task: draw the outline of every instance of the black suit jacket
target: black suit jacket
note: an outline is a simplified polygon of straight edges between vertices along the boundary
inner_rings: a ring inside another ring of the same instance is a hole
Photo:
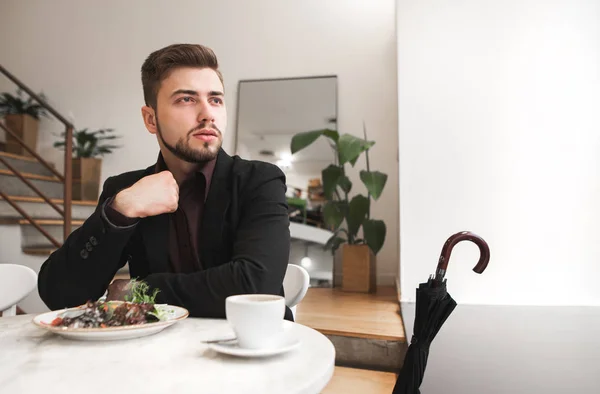
[[[283,295],[283,279],[288,265],[290,244],[289,222],[285,192],[285,176],[278,167],[268,163],[244,160],[236,156],[232,157],[221,150],[218,156],[204,210],[198,244],[200,258],[204,269],[193,274],[177,274],[169,272],[168,252],[169,230],[169,216],[165,214],[141,219],[136,225],[125,228],[114,227],[107,219],[104,212],[104,206],[107,200],[143,177],[154,173],[154,166],[108,178],[105,183],[95,211],[84,224],[70,235],[62,247],[55,251],[42,266],[38,278],[39,295],[50,309],[78,306],[103,295],[117,271],[128,262],[131,277],[143,279],[153,288],[160,289],[156,302],[186,307],[194,317],[225,317],[225,297],[237,294],[260,293]],[[291,311],[286,307],[285,319],[293,320]]]

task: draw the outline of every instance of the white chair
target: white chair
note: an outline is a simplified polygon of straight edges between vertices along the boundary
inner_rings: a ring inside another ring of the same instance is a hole
[[[310,277],[307,271],[303,267],[292,264],[288,264],[283,283],[286,306],[291,309],[294,319],[296,318],[296,306],[305,296],[309,286]]]
[[[16,315],[16,305],[21,301],[35,289],[37,285],[37,274],[32,269],[22,265],[10,264],[0,264],[0,311],[3,317]]]

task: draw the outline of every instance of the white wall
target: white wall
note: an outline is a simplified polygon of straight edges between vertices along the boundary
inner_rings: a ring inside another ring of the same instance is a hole
[[[218,55],[226,82],[230,125],[224,144],[226,151],[233,151],[237,80],[244,79],[306,76],[336,74],[339,82],[339,131],[362,135],[362,121],[366,122],[371,138],[378,141],[371,154],[372,167],[389,174],[389,182],[380,201],[375,204],[371,216],[386,219],[389,236],[379,256],[378,272],[380,283],[392,283],[398,272],[398,203],[396,53],[394,0],[283,1],[279,0],[237,1],[207,1],[191,0],[174,2],[138,0],[125,2],[113,0],[100,2],[25,0],[5,0],[0,6],[0,37],[11,37],[0,41],[0,62],[36,90],[43,90],[57,108],[67,115],[72,114],[77,127],[113,127],[124,136],[122,149],[105,159],[102,177],[150,165],[157,156],[156,143],[145,130],[140,115],[140,108],[143,103],[139,71],[142,62],[151,51],[175,42],[198,42],[212,47]],[[50,144],[54,139],[44,132],[39,151],[62,162]],[[43,129],[61,131],[46,122]],[[357,175],[354,179],[356,186],[360,182]]]
[[[596,283],[600,273],[600,176],[600,1],[579,0],[439,1],[397,0],[397,13],[399,110],[401,283],[403,301],[413,301],[415,287],[433,272],[442,246],[447,237],[460,230],[472,230],[487,240],[491,249],[491,260],[487,272],[479,276],[470,271],[478,257],[474,244],[459,244],[452,255],[447,276],[449,289],[459,303],[490,304],[600,305],[600,286]]]

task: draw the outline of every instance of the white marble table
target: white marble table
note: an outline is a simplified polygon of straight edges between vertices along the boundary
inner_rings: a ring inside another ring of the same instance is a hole
[[[33,315],[0,318],[0,393],[47,394],[73,392],[92,393],[195,393],[252,393],[269,394],[320,393],[330,380],[334,370],[335,350],[331,342],[319,332],[299,324],[292,324],[291,333],[301,339],[301,346],[287,353],[267,358],[244,358],[222,355],[210,349],[200,341],[227,337],[233,334],[225,320],[188,318],[154,335],[130,340],[99,342],[76,341],[63,338],[37,327],[31,322]]]

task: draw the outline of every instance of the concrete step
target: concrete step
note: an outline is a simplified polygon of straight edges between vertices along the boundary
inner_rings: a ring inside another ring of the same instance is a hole
[[[18,171],[33,174],[46,176],[53,177],[54,175],[51,171],[44,166],[35,159],[34,158],[17,155],[5,152],[0,152],[0,156],[8,162],[11,166],[15,167]],[[9,169],[3,165],[5,164],[0,163],[0,169],[7,170]]]
[[[53,247],[49,240],[32,225],[26,220],[21,220],[17,223],[21,225],[22,243],[22,248],[42,251],[41,250],[54,248]],[[61,243],[63,239],[63,220],[36,220],[37,223],[53,237]],[[80,227],[83,223],[83,220],[73,220],[71,230],[73,231]]]
[[[336,365],[341,366],[390,372],[398,372],[402,366],[407,347],[407,343],[397,297],[397,290],[393,287],[383,286],[378,288],[376,293],[356,293],[343,291],[339,288],[309,288],[304,298],[297,306],[297,322],[321,332],[331,340],[336,350]]]
[[[5,194],[12,195],[35,197],[39,197],[30,187],[23,182],[14,174],[10,171],[4,169],[0,169],[0,188]],[[21,174],[49,198],[63,198],[63,183],[54,177],[47,176],[28,173],[23,173]]]
[[[32,217],[40,219],[63,219],[53,208],[38,197],[18,196],[8,196],[19,205],[19,206]],[[95,201],[72,201],[72,218],[75,220],[85,220],[94,212],[97,202]],[[21,215],[11,206],[0,197],[0,218],[5,220],[12,219],[22,219]],[[61,208],[63,208],[63,201],[60,199],[50,199]]]
[[[334,375],[321,394],[391,394],[393,390],[397,377],[395,373],[368,370],[335,366]]]

